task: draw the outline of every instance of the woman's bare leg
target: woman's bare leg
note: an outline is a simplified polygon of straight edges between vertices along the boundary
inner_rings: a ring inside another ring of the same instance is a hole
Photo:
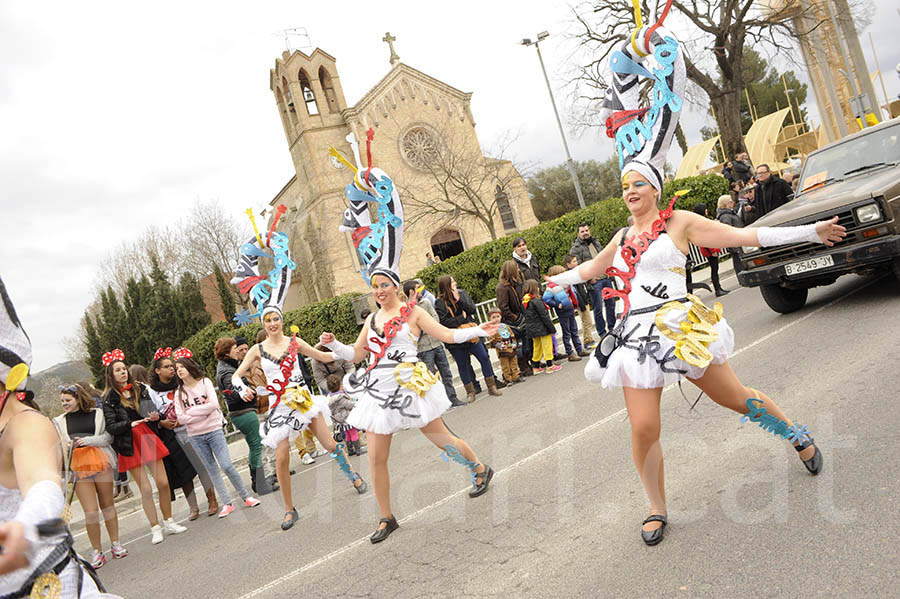
[[[390,482],[387,464],[390,452],[392,435],[384,435],[368,432],[369,461],[372,480],[376,498],[382,518],[392,518],[390,499]],[[387,524],[381,523],[379,529],[385,528]]]
[[[661,428],[660,407],[661,388],[649,389],[639,389],[624,387],[625,401],[631,425],[632,451],[634,463],[649,500],[651,514],[666,514],[666,504],[664,484],[664,467],[662,449],[659,440]],[[662,526],[661,522],[656,521],[645,524],[643,530],[652,531]]]
[[[286,512],[291,512],[294,508],[292,497],[292,493],[290,475],[290,444],[288,438],[280,440],[275,450],[276,458],[276,477],[280,486],[282,496]]]
[[[172,518],[171,490],[163,462],[161,459],[150,464],[151,472],[156,485],[160,510],[164,520],[168,520]]]
[[[481,473],[485,471],[485,466],[479,462],[478,458],[467,442],[451,434],[442,419],[438,417],[420,430],[430,441],[440,449],[445,450],[447,445],[454,445],[460,452],[464,458],[476,464],[476,473]]]
[[[321,416],[316,416],[310,423],[309,428],[313,433],[325,450],[331,453],[337,451],[337,442],[335,441],[324,420]],[[353,483],[354,487],[359,488],[363,483],[362,478],[357,475],[356,479]],[[347,458],[346,451],[342,449],[341,452],[346,460]]]
[[[756,398],[760,400],[768,413],[785,422],[789,427],[794,423],[785,415],[777,404],[768,396],[761,392],[755,392],[741,383],[728,362],[721,364],[711,364],[706,370],[702,378],[689,380],[696,385],[716,403],[741,414],[748,414],[746,402],[748,398]],[[804,460],[812,459],[816,447],[810,446],[798,455]],[[794,446],[799,443],[793,442]]]
[[[111,542],[115,543],[119,541],[119,531],[117,513],[113,496],[114,490],[113,485],[112,472],[108,471],[97,476],[94,481],[99,504],[105,523],[106,528]]]
[[[85,528],[92,547],[97,551],[102,551],[101,544],[100,520],[97,494],[95,488],[94,481],[90,478],[78,480],[75,484],[75,493],[83,508],[85,519]]]
[[[149,523],[153,527],[159,524],[156,507],[153,501],[153,490],[147,473],[143,465],[130,470],[131,475],[138,486],[141,496],[142,506]]]

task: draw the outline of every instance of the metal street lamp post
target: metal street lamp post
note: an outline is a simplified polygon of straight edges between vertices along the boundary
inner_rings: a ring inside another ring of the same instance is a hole
[[[552,105],[562,139],[567,158],[566,164],[574,183],[579,205],[583,209],[585,205],[580,184],[569,149],[563,127],[558,112],[551,86],[546,71],[538,43],[550,36],[546,30],[537,34],[537,39],[533,41],[528,38],[521,39],[521,44],[527,46],[534,45],[536,49],[542,71],[546,82]]]

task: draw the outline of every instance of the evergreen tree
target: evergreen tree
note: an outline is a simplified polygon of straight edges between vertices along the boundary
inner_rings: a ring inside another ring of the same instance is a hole
[[[90,315],[86,312],[83,318],[85,335],[84,340],[87,353],[86,362],[94,378],[94,385],[101,389],[105,383],[105,370],[101,362],[103,351],[99,336]]]
[[[237,311],[233,293],[230,286],[226,281],[223,273],[219,266],[215,265],[214,269],[222,309],[226,320],[233,329],[235,325],[233,319],[234,315]]]
[[[191,273],[184,273],[179,281],[177,292],[180,317],[179,323],[181,327],[179,331],[181,340],[186,339],[210,323],[211,319],[206,309],[199,281]]]
[[[146,322],[143,328],[151,345],[159,347],[176,347],[183,338],[179,335],[178,318],[179,313],[177,295],[171,285],[156,256],[151,254],[151,268],[149,285],[149,298],[146,316]]]

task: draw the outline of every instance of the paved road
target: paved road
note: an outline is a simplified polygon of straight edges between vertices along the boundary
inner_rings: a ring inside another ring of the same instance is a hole
[[[224,520],[202,517],[184,533],[153,547],[141,512],[123,518],[123,537],[132,555],[99,571],[110,590],[128,597],[223,598],[321,596],[424,597],[496,596],[595,597],[897,596],[900,566],[896,543],[900,530],[894,502],[898,495],[897,370],[896,339],[900,337],[900,282],[846,277],[829,287],[813,290],[805,310],[785,316],[770,312],[756,290],[739,289],[724,298],[725,313],[737,336],[733,365],[743,380],[775,397],[791,417],[810,426],[825,456],[825,469],[816,479],[808,475],[792,449],[705,399],[691,412],[676,387],[663,395],[663,431],[670,523],[664,543],[651,549],[640,541],[638,530],[648,506],[631,461],[629,434],[621,393],[604,391],[583,381],[580,364],[567,364],[559,374],[543,375],[445,416],[449,426],[468,441],[497,472],[490,493],[474,501],[465,495],[469,483],[460,465],[441,462],[438,451],[415,430],[396,435],[391,460],[394,510],[402,526],[386,543],[373,547],[366,539],[379,517],[372,492],[359,498],[330,461],[299,469],[292,482],[302,519],[289,533],[277,528],[283,514],[279,496],[266,496],[262,508],[240,509]],[[176,518],[186,518],[186,506],[178,499]],[[352,457],[368,480],[368,464]],[[88,546],[82,533],[77,546]]]

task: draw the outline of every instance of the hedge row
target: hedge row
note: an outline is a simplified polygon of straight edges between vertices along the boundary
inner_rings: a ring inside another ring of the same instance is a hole
[[[611,198],[540,224],[516,235],[523,237],[545,271],[553,264],[561,264],[575,237],[577,225],[582,222],[588,223],[595,237],[605,244],[617,229],[625,225],[628,210],[620,198]],[[437,279],[444,274],[452,274],[461,288],[467,290],[476,303],[494,298],[500,269],[503,263],[512,256],[512,235],[473,248],[421,271],[417,275],[433,293],[437,291]],[[285,313],[285,325],[298,325],[300,337],[314,345],[323,331],[330,330],[344,343],[354,343],[359,331],[353,308],[353,299],[361,294],[351,293],[332,298]],[[664,185],[663,198],[670,198],[676,190],[691,189],[690,193],[679,200],[675,208],[690,210],[698,203],[707,203],[711,216],[715,214],[716,203],[720,195],[728,192],[728,182],[719,175],[707,175],[676,180]],[[226,322],[217,322],[206,327],[185,341],[184,345],[193,351],[195,359],[212,379],[215,372],[216,361],[212,348],[219,337],[241,335],[253,342],[262,325],[255,323],[233,330]]]
[[[285,327],[296,325],[301,331],[297,334],[312,345],[316,344],[321,333],[326,330],[333,332],[342,342],[352,344],[357,338],[359,331],[353,308],[353,300],[361,294],[350,293],[312,304],[284,313]],[[244,336],[252,345],[262,326],[258,321],[233,330],[226,322],[216,322],[203,329],[185,341],[183,345],[192,351],[195,359],[201,366],[213,381],[217,362],[214,354],[214,344],[218,338],[226,336]]]
[[[578,224],[584,222],[590,225],[593,236],[605,244],[617,229],[625,225],[629,212],[621,198],[611,198],[568,213],[556,219],[542,223],[520,233],[480,245],[420,271],[416,277],[422,280],[428,289],[436,292],[438,278],[445,274],[452,275],[460,288],[465,289],[476,303],[494,298],[502,264],[512,257],[512,239],[521,236],[526,240],[529,250],[535,254],[544,273],[553,264],[561,265],[576,235]],[[682,197],[675,206],[679,209],[692,210],[697,203],[706,203],[711,216],[715,216],[717,199],[728,192],[729,186],[723,177],[716,175],[705,175],[674,180],[664,185],[663,198],[671,198],[677,190],[690,189],[690,193]]]

